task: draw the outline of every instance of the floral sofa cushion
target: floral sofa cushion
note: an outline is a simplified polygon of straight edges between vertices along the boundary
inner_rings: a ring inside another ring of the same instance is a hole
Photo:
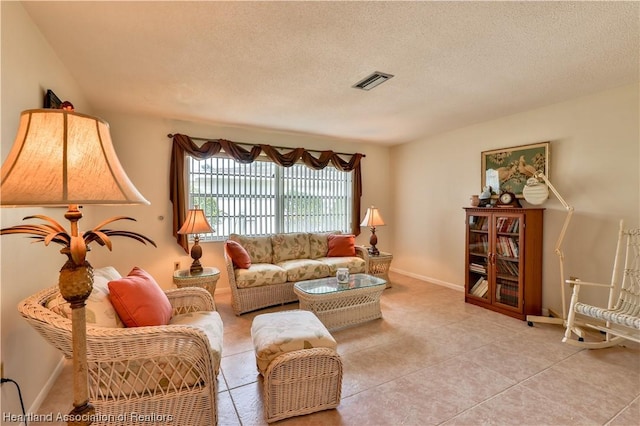
[[[240,288],[256,287],[273,284],[280,284],[287,281],[287,272],[279,266],[268,263],[253,263],[249,269],[235,269],[235,278],[237,287]]]
[[[310,256],[310,252],[309,235],[306,233],[290,233],[288,234],[274,234],[271,238],[273,253],[273,263],[277,263],[288,260],[295,259],[308,259]]]
[[[250,257],[252,263],[273,263],[273,250],[270,236],[262,237],[248,237],[236,234],[231,234],[229,238],[230,239],[239,243],[246,250]]]
[[[332,276],[336,274],[338,268],[348,268],[350,273],[364,273],[366,269],[366,264],[365,260],[359,257],[324,257],[316,259],[318,261],[323,263],[327,265],[329,269],[329,273],[325,276]]]
[[[334,231],[336,232],[316,233],[309,233],[310,254],[309,258],[314,259],[327,256],[328,251],[328,235],[333,234],[341,234],[341,231]]]
[[[123,328],[124,324],[117,314],[109,298],[109,293],[108,282],[122,278],[120,274],[115,268],[109,266],[94,269],[94,280],[92,292],[86,302],[86,323],[94,326]],[[71,320],[71,307],[59,292],[56,296],[48,301],[46,307],[52,311]]]
[[[336,350],[337,346],[336,341],[318,318],[311,311],[294,310],[257,315],[252,322],[251,333],[255,351],[257,365],[260,372],[264,374],[272,360],[281,354],[298,350],[322,347]]]
[[[316,279],[326,277],[330,274],[329,266],[325,263],[310,259],[294,259],[278,263],[277,265],[286,271],[287,281],[294,282],[303,280]]]

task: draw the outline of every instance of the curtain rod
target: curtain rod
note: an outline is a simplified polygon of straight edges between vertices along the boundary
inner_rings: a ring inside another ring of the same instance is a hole
[[[189,136],[189,138],[193,140],[205,141],[213,141],[210,138],[194,137]],[[232,142],[238,145],[251,146],[261,145],[259,144],[255,144],[236,142]],[[276,146],[270,145],[274,148],[279,149],[284,149],[291,150],[296,148],[280,146]],[[351,156],[356,154],[350,153],[334,152],[334,154]],[[318,150],[306,149],[306,151],[313,152],[318,152],[320,153],[325,151]],[[172,134],[168,134],[167,137],[172,138],[175,136]],[[367,156],[365,154],[361,154],[363,158]]]

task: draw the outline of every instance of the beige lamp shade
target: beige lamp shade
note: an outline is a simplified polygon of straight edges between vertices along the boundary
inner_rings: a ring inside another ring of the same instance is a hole
[[[58,109],[37,109],[22,112],[15,142],[1,170],[1,184],[0,201],[3,206],[54,206],[77,204],[149,204],[128,178],[117,157],[112,142],[108,124],[100,119],[71,111]]]
[[[214,231],[207,220],[203,210],[196,207],[189,210],[186,218],[184,223],[178,232],[180,234],[192,234],[209,233]]]
[[[196,205],[194,208],[189,210],[184,223],[177,233],[182,234],[195,234],[194,243],[190,252],[193,262],[190,268],[190,273],[195,275],[203,272],[203,268],[199,260],[202,256],[202,248],[199,244],[199,233],[205,233],[214,232],[207,220],[203,210]]]
[[[370,246],[368,250],[370,255],[375,256],[379,255],[379,251],[376,246],[378,241],[377,236],[375,232],[377,226],[381,226],[385,225],[384,219],[382,217],[378,209],[371,205],[367,210],[365,217],[360,225],[361,226],[367,226],[371,229]]]
[[[372,206],[367,209],[366,214],[360,226],[365,226],[372,227],[381,226],[385,225],[384,219],[382,217],[378,209]]]

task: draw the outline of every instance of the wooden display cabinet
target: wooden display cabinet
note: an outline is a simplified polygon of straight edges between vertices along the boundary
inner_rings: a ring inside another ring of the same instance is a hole
[[[465,293],[465,302],[477,305],[524,321],[527,315],[540,315],[542,302],[542,263],[543,209],[539,208],[466,208]]]

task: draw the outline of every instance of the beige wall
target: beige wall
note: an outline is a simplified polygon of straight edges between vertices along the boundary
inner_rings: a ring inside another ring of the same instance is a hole
[[[565,273],[587,279],[609,282],[615,249],[618,221],[623,218],[629,226],[639,226],[640,220],[639,85],[623,87],[456,130],[413,143],[397,146],[392,151],[394,200],[394,268],[434,281],[455,286],[464,286],[464,213],[461,207],[469,205],[469,196],[480,192],[480,159],[482,151],[551,140],[550,157],[550,180],[564,199],[575,208],[575,214],[563,244],[565,255]],[[552,195],[545,205],[543,279],[543,307],[561,310],[559,264],[553,249],[566,214],[560,202]],[[607,300],[604,295],[597,300]]]
[[[1,330],[2,334],[0,352],[4,368],[4,376],[17,381],[22,390],[26,410],[31,406],[61,358],[61,354],[48,344],[19,316],[16,307],[21,299],[43,288],[57,283],[57,273],[66,259],[58,251],[59,247],[45,247],[41,244],[32,244],[23,236],[3,236],[0,240]],[[64,100],[71,100],[79,110],[88,111],[88,105],[69,72],[55,55],[32,22],[19,2],[4,2],[0,3],[1,23],[1,50],[2,54],[1,81],[1,144],[2,162],[6,158],[14,140],[21,111],[42,107],[44,91],[51,89]],[[13,209],[0,209],[0,216],[2,228],[20,224],[23,217],[33,214],[51,215],[62,221],[64,209],[17,208]],[[1,411],[19,414],[21,410],[15,387],[2,385]]]

